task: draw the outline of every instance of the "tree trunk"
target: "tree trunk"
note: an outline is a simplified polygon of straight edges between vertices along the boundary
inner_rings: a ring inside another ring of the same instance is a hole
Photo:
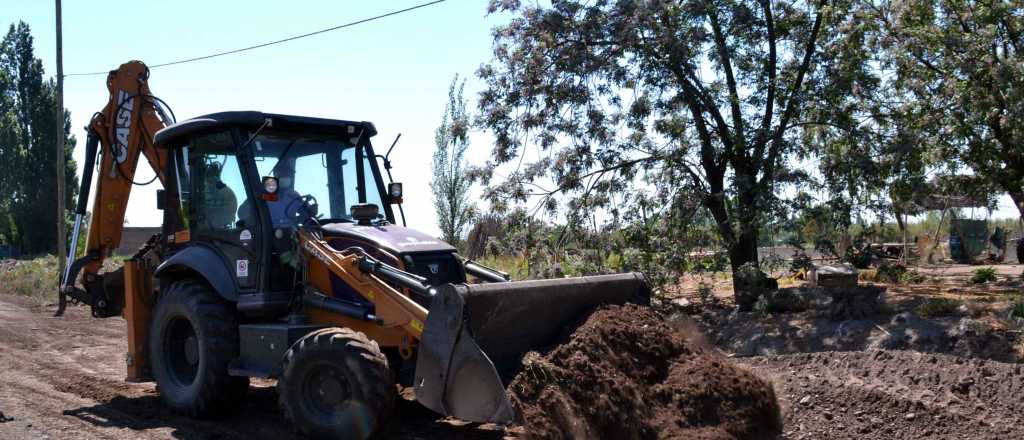
[[[922,260],[928,263],[933,263],[932,257],[935,249],[940,247],[940,242],[938,240],[942,225],[948,210],[944,208],[941,212],[938,224],[937,224],[933,233],[930,238],[930,243],[928,249],[922,253]]]
[[[1024,188],[1020,188],[1016,190],[1011,189],[1007,188],[1008,193],[1013,201],[1017,209],[1021,219],[1024,219]]]
[[[759,264],[758,247],[758,239],[757,230],[752,227],[748,227],[734,242],[729,248],[730,263],[733,271],[734,272],[747,263],[753,263],[755,266]]]

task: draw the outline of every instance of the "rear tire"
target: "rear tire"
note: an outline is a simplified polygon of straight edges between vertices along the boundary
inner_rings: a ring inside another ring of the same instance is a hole
[[[154,312],[149,339],[150,362],[162,401],[175,412],[194,417],[211,417],[227,414],[239,406],[249,386],[248,377],[236,377],[228,375],[228,364],[239,355],[238,317],[233,305],[219,297],[204,280],[184,279],[173,283],[162,296]]]
[[[375,433],[392,411],[395,395],[394,379],[385,355],[381,353],[378,344],[361,333],[345,328],[327,328],[310,333],[295,343],[285,354],[281,376],[277,385],[279,403],[286,417],[298,432],[315,439],[366,439]]]

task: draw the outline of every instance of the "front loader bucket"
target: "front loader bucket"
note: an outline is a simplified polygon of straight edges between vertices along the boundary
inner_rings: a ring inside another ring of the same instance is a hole
[[[642,275],[631,273],[574,278],[468,285],[445,285],[438,288],[430,309],[421,339],[416,370],[415,390],[418,402],[435,411],[469,421],[506,423],[511,421],[514,414],[506,394],[502,378],[509,379],[518,369],[523,355],[528,351],[544,349],[554,344],[569,324],[575,323],[587,313],[602,304],[649,303],[650,290]]]

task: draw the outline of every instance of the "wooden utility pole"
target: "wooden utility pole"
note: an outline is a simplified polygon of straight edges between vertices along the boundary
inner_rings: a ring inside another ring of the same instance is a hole
[[[64,221],[65,211],[65,170],[66,166],[64,124],[63,89],[62,42],[62,33],[61,0],[55,0],[56,4],[56,82],[57,86],[56,95],[56,153],[57,203],[57,237],[58,285],[62,282],[66,262],[65,260],[68,250],[66,232]]]

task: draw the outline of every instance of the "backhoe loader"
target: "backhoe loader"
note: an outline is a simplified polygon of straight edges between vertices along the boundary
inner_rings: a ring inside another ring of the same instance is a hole
[[[426,234],[396,224],[395,207],[401,214],[402,185],[391,181],[391,160],[375,152],[371,140],[377,132],[372,123],[243,111],[215,113],[176,123],[168,106],[149,92],[147,66],[134,60],[108,73],[109,101],[88,125],[84,168],[71,249],[76,249],[93,177],[97,180],[84,256],[72,253],[59,290],[59,316],[69,302],[87,304],[96,318],[122,316],[127,324],[127,381],[155,381],[162,401],[176,412],[198,417],[221,415],[240,405],[252,377],[276,379],[280,406],[297,430],[313,438],[367,438],[381,426],[394,402],[397,386],[412,387],[417,401],[435,412],[473,422],[510,423],[515,415],[504,388],[526,352],[550,346],[571,324],[602,303],[649,302],[650,292],[642,275],[632,273],[574,278],[512,282],[506,274],[461,257],[452,246]],[[163,213],[162,229],[119,269],[100,273],[105,259],[119,246],[128,199],[141,155],[147,159],[163,189],[157,191],[157,206]],[[381,164],[390,182],[382,179]]]

